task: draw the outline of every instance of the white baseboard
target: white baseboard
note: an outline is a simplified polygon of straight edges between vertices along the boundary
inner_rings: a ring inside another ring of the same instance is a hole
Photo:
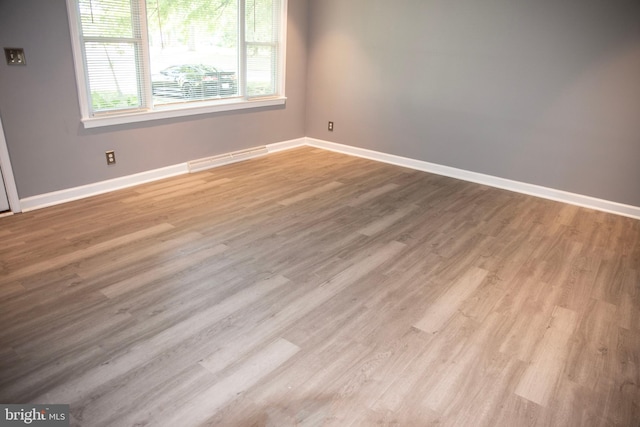
[[[497,177],[394,155],[307,137],[266,145],[269,154],[304,146],[309,146],[418,170],[516,192],[579,206],[633,218],[640,219],[640,207],[633,206],[540,186]],[[29,211],[59,204],[129,187],[187,173],[189,172],[188,162],[167,167],[109,180],[21,199],[20,204],[22,211]]]
[[[158,180],[184,174],[189,173],[189,162],[122,177],[81,186],[25,198],[19,200],[21,210],[25,212],[39,209],[85,198]],[[301,147],[306,145],[306,137],[266,145],[267,153],[274,153],[294,148]],[[217,167],[237,161],[233,159],[229,161],[220,162],[213,167]],[[255,156],[248,156],[241,159],[244,160]],[[202,167],[201,170],[208,169],[208,167]],[[224,157],[224,154],[216,157]],[[227,156],[231,157],[229,152]]]
[[[301,147],[307,145],[307,138],[303,137],[304,138],[300,138],[282,142],[270,144],[266,146],[269,153],[274,153],[291,149]]]
[[[89,197],[158,180],[188,173],[188,168],[186,163],[153,170],[117,178],[72,188],[34,196],[26,198],[20,200],[22,211],[25,212],[64,203]]]
[[[191,161],[187,162],[188,168],[190,173],[194,173],[219,167],[225,165],[239,162],[263,156],[269,154],[266,146],[262,146],[238,151],[232,152]]]
[[[306,145],[341,153],[400,166],[476,183],[529,195],[620,215],[640,220],[640,207],[628,205],[564,191],[469,171],[427,162],[355,147],[312,138],[306,138]]]

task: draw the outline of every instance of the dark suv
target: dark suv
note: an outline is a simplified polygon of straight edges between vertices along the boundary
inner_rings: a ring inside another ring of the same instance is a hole
[[[235,72],[228,72],[220,71],[212,66],[202,65],[185,64],[172,66],[163,70],[158,74],[152,75],[152,90],[154,95],[185,98],[186,99],[198,99],[216,97],[227,97],[237,95],[237,77]]]

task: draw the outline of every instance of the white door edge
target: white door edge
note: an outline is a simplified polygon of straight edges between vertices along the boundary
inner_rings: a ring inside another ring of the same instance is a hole
[[[8,150],[1,117],[0,118],[0,167],[9,204],[11,211],[15,213],[21,212],[21,207],[13,172]]]

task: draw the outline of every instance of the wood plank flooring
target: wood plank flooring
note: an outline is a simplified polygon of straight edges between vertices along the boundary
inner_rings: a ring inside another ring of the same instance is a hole
[[[103,426],[640,426],[640,221],[316,149],[302,148],[190,175],[170,179],[54,207],[0,219],[0,403],[70,403],[73,426]]]

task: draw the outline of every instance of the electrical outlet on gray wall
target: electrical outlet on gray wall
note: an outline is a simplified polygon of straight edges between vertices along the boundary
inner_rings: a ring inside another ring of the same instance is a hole
[[[106,151],[105,153],[107,165],[115,165],[116,163],[115,153],[114,150],[109,150],[111,151]]]
[[[6,60],[8,65],[26,65],[26,59],[25,54],[23,48],[4,48]]]

